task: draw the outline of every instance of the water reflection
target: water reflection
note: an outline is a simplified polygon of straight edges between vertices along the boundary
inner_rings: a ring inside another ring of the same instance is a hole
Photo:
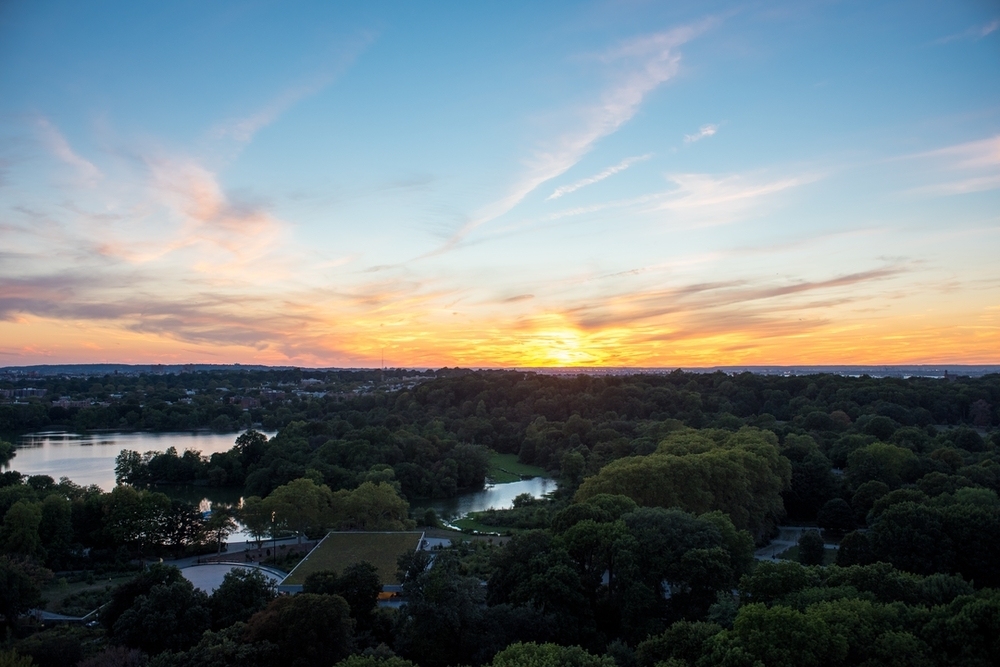
[[[470,513],[490,509],[506,509],[512,507],[514,498],[525,493],[538,498],[557,489],[557,481],[547,478],[537,477],[532,479],[502,484],[488,485],[483,490],[464,494],[448,499],[416,501],[412,505],[420,505],[432,508],[444,519],[453,520],[461,518]]]
[[[48,475],[57,480],[64,475],[80,486],[96,485],[107,491],[115,486],[114,466],[117,455],[124,449],[139,451],[162,451],[174,446],[180,454],[187,450],[197,450],[207,456],[213,453],[226,451],[233,447],[238,433],[191,432],[159,433],[140,432],[120,433],[77,433],[61,431],[29,433],[16,441],[17,453],[6,468],[11,468],[27,475]],[[267,437],[273,436],[275,432],[266,432]]]

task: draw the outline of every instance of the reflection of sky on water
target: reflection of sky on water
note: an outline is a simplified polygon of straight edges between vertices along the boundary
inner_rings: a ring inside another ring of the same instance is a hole
[[[421,505],[433,508],[443,518],[451,520],[463,517],[469,513],[489,509],[504,509],[512,507],[513,501],[516,496],[527,493],[536,498],[556,490],[557,486],[555,480],[539,477],[526,480],[489,486],[480,491],[463,494],[454,498],[428,501],[416,501],[411,505]]]
[[[114,471],[115,459],[122,449],[131,449],[141,452],[162,451],[174,446],[179,453],[188,450],[197,450],[206,455],[226,451],[234,446],[237,434],[204,432],[150,433],[145,432],[84,434],[68,432],[39,432],[25,435],[18,439],[16,455],[8,467],[27,475],[48,475],[57,480],[64,476],[83,487],[95,484],[107,491],[115,486]]]

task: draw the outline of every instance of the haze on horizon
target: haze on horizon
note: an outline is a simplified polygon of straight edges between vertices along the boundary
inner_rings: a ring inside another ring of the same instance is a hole
[[[1000,364],[1000,12],[994,2],[827,2],[275,3],[9,2],[0,6],[0,365],[79,363],[227,363],[359,367],[388,366],[677,366],[833,364]]]

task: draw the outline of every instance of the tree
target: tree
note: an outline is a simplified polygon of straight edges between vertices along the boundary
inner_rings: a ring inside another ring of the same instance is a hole
[[[334,667],[417,667],[414,663],[396,656],[391,656],[379,657],[372,655],[359,655],[355,654],[337,663]]]
[[[738,529],[748,530],[755,539],[762,539],[784,513],[781,495],[790,482],[791,468],[788,460],[779,454],[774,433],[751,428],[744,428],[737,432],[705,430],[696,432],[692,429],[670,433],[653,455],[622,458],[607,464],[597,475],[585,479],[575,497],[580,502],[602,493],[626,495],[643,507],[676,507],[695,514],[719,510],[727,514]]]
[[[329,525],[332,519],[333,495],[327,485],[317,485],[312,479],[300,478],[278,487],[263,500],[265,512],[273,513],[274,520],[278,527],[296,532],[300,540],[307,531],[319,529]]]
[[[478,579],[460,574],[457,556],[449,552],[442,552],[436,555],[434,567],[419,571],[419,565],[406,568],[414,575],[402,582],[406,604],[400,609],[394,647],[400,654],[424,667],[443,667],[447,665],[478,663],[483,661],[474,659],[483,651],[483,626],[487,611],[483,604],[485,596]]]
[[[321,570],[308,574],[303,583],[303,593],[322,595],[334,595],[338,594],[338,589],[339,577],[335,570]]]
[[[78,663],[77,667],[144,667],[146,664],[146,658],[139,650],[118,646],[113,646],[107,648],[93,656]]]
[[[16,455],[16,447],[10,442],[0,439],[0,467],[6,466]]]
[[[229,535],[236,531],[238,527],[234,516],[235,512],[232,508],[221,504],[213,506],[211,515],[205,525],[206,530],[211,534],[213,539],[217,542],[217,553],[221,553],[221,545]]]
[[[870,529],[867,535],[874,559],[889,562],[901,569],[920,574],[952,571],[955,558],[955,545],[948,534],[946,523],[940,510],[911,502],[904,502],[887,508]]]
[[[24,557],[42,558],[44,554],[39,529],[42,518],[42,507],[41,503],[28,502],[24,500],[19,500],[11,506],[4,516],[3,524],[0,528],[0,544],[6,553]]]
[[[814,571],[792,561],[773,562],[763,561],[758,563],[752,572],[741,579],[739,585],[741,601],[745,600],[757,603],[773,604],[791,594],[820,583]]]
[[[783,496],[785,507],[790,517],[801,519],[813,519],[820,507],[837,492],[837,482],[831,470],[831,462],[821,452],[812,437],[789,434],[785,438],[781,451],[783,455],[791,461],[791,479],[790,486]],[[819,413],[824,417],[829,418],[825,413]]]
[[[679,617],[694,619],[704,618],[710,606],[716,602],[719,592],[731,590],[736,583],[728,552],[720,547],[692,549],[684,553],[676,570],[676,578],[671,584],[670,606],[674,618]]]
[[[212,624],[208,598],[202,591],[195,589],[187,579],[182,578],[171,583],[153,586],[147,595],[138,596],[131,607],[121,614],[112,627],[112,634],[115,641],[153,654],[168,650],[185,650],[197,643],[201,636]]]
[[[149,480],[149,472],[142,455],[138,452],[132,450],[124,449],[116,456],[115,463],[115,478],[116,484],[120,485],[129,484],[127,485],[138,486],[148,484]]]
[[[799,550],[798,557],[799,562],[803,565],[822,565],[825,551],[824,542],[818,532],[814,531],[804,531],[800,536],[798,543]]]
[[[179,569],[175,567],[156,563],[150,566],[135,577],[112,590],[111,600],[100,610],[100,621],[110,631],[123,613],[132,607],[138,598],[147,595],[156,585],[168,585],[181,580],[183,578]]]
[[[263,540],[269,535],[272,528],[272,514],[259,496],[251,496],[244,499],[238,513],[240,519],[247,531],[254,539],[259,547]]]
[[[378,596],[382,589],[382,583],[377,569],[369,562],[360,562],[347,566],[338,579],[336,593],[346,600],[351,610],[352,617],[359,622],[366,621],[376,607]]]
[[[267,444],[267,439],[265,435],[253,429],[249,429],[237,437],[235,443],[235,448],[239,453],[242,464],[245,469],[258,462],[266,450]]]
[[[531,643],[516,643],[509,646],[495,656],[491,663],[492,667],[616,667],[614,660],[608,656],[597,656],[589,653],[579,646],[562,646],[550,643],[541,644]]]
[[[217,632],[206,631],[196,645],[182,652],[164,652],[152,657],[147,667],[269,667],[281,665],[277,647],[269,641],[251,642],[246,641],[247,624],[238,622]],[[143,667],[147,662],[144,660],[134,667]],[[99,667],[119,667],[118,665],[102,665]],[[121,667],[133,667],[133,665],[122,665]]]
[[[41,584],[51,576],[50,572],[35,566],[28,562],[16,560],[6,555],[0,555],[0,611],[8,627],[16,627],[18,616],[41,602]]]
[[[820,527],[834,537],[841,536],[854,528],[854,515],[848,503],[840,498],[833,498],[825,503],[817,514],[817,522]]]
[[[352,491],[342,490],[333,495],[333,523],[342,530],[404,530],[412,528],[414,524],[408,517],[409,504],[399,494],[393,485],[383,482],[377,484],[365,481]]]
[[[141,559],[145,546],[161,544],[164,539],[164,529],[171,506],[171,501],[165,494],[135,489],[128,486],[117,486],[111,493],[104,496],[106,508],[105,530],[113,540],[121,544],[134,545]]]
[[[855,513],[855,520],[861,524],[865,524],[867,516],[876,501],[891,492],[890,486],[879,480],[871,480],[860,485],[857,489],[852,497],[851,502],[852,507]]]
[[[662,634],[650,637],[636,647],[636,660],[639,667],[650,667],[671,660],[682,660],[684,665],[695,664],[704,652],[703,644],[710,638],[722,631],[722,627],[714,623],[683,621],[672,623]]]
[[[353,627],[347,602],[339,596],[319,595],[302,593],[294,596],[281,596],[271,601],[265,609],[254,614],[248,621],[246,639],[251,642],[271,642],[277,646],[276,660],[272,663],[284,667],[307,667],[331,664],[347,656],[351,646],[351,634]]]
[[[902,483],[917,460],[916,456],[911,450],[880,442],[876,442],[855,450],[848,455],[846,474],[855,486],[859,486],[863,483],[872,480],[882,481],[892,488],[898,488]]]
[[[67,498],[54,494],[50,494],[43,500],[41,508],[41,519],[38,532],[47,556],[47,564],[52,567],[57,567],[69,558],[70,552],[74,537],[72,519],[72,504]]]
[[[33,659],[29,656],[20,656],[15,650],[12,649],[0,651],[0,667],[34,667]]]
[[[210,597],[210,604],[213,629],[218,630],[232,625],[237,622],[246,621],[255,613],[265,608],[277,595],[275,582],[257,570],[249,568],[233,568],[224,576],[223,581]]]
[[[83,650],[80,636],[64,626],[44,630],[28,636],[16,643],[17,652],[31,658],[36,667],[62,667],[79,663],[83,656]]]
[[[165,511],[162,520],[162,537],[167,544],[179,551],[185,546],[200,543],[204,536],[205,526],[200,515],[192,505],[179,500],[173,500]]]
[[[846,642],[842,638],[834,636],[825,622],[817,617],[801,613],[788,607],[778,606],[768,608],[761,604],[752,603],[741,608],[734,624],[733,634],[745,652],[769,667],[818,667],[829,664],[841,664],[847,652]]]

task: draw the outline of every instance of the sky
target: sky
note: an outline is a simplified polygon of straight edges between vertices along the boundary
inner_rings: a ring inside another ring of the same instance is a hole
[[[990,1],[560,2],[66,2],[0,2],[0,366],[51,363],[238,363],[354,367],[705,366],[728,365],[1000,363],[1000,5]]]

